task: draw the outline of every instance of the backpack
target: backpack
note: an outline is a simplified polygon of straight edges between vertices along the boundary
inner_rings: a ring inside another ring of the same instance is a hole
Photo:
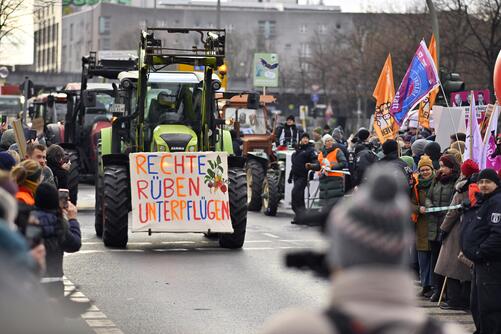
[[[443,333],[442,327],[438,321],[430,317],[427,318],[427,321],[414,332],[414,329],[409,326],[409,323],[396,321],[387,323],[369,331],[364,327],[362,323],[343,312],[335,308],[330,308],[324,312],[332,326],[339,334],[384,334],[391,329],[394,333],[396,328],[401,328],[402,331],[398,333],[421,334],[439,334]]]

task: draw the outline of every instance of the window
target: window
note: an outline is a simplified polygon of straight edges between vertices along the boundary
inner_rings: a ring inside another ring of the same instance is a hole
[[[301,24],[300,27],[300,32],[302,33],[306,33],[307,31],[307,25],[305,24]]]
[[[229,24],[225,26],[226,31],[229,33],[231,33],[234,29],[234,28],[233,24]]]
[[[110,38],[106,37],[105,38],[101,38],[99,41],[99,50],[110,50],[111,48],[111,42]]]
[[[111,27],[111,18],[106,16],[100,16],[99,19],[99,34],[103,35],[107,35],[110,33]]]
[[[260,37],[264,37],[266,39],[271,39],[275,38],[276,32],[276,21],[258,21],[259,31],[259,33]]]
[[[327,26],[324,24],[320,24],[318,28],[319,33],[322,34],[326,34],[327,32]]]
[[[311,52],[309,43],[301,43],[300,46],[300,56],[304,58],[307,58],[311,56]]]
[[[70,24],[70,42],[73,41],[73,31],[74,25],[72,24]]]
[[[310,67],[308,63],[301,63],[300,66],[302,71],[308,72]]]

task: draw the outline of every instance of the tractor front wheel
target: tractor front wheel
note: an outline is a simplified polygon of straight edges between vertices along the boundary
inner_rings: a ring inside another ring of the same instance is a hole
[[[276,171],[272,170],[267,173],[267,175],[263,187],[263,206],[265,215],[270,216],[276,216],[280,200],[280,173]]]
[[[125,248],[128,240],[128,213],[130,209],[129,172],[126,166],[111,165],[104,168],[103,187],[103,195],[102,199],[103,203],[103,231],[102,238],[106,247]]]
[[[262,206],[262,196],[263,183],[265,176],[265,169],[262,163],[254,159],[249,159],[246,165],[247,189],[248,211],[260,211]]]
[[[245,240],[247,217],[247,194],[246,190],[247,186],[246,181],[246,175],[242,169],[238,168],[231,168],[228,170],[229,184],[229,196],[231,220],[234,233],[230,234],[220,234],[219,241],[220,246],[224,248],[237,249],[242,248]]]

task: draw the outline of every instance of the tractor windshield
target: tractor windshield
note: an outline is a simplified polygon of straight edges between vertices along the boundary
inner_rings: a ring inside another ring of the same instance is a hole
[[[193,83],[149,82],[148,84],[146,100],[145,117],[150,124],[170,124],[191,122],[195,121],[195,102],[198,98],[196,96],[198,92],[197,85]]]
[[[0,96],[0,115],[12,115],[12,116],[16,115],[17,116],[22,110],[22,103],[21,101],[22,97],[18,96]]]
[[[264,112],[261,110],[249,109],[245,109],[227,108],[225,112],[225,119],[232,123],[238,120],[240,127],[240,131],[244,134],[266,134],[266,124],[264,116]]]
[[[95,114],[106,114],[110,113],[110,109],[112,105],[114,102],[114,97],[110,94],[114,94],[113,93],[111,90],[109,94],[103,92],[96,92],[95,96],[97,97],[95,98],[96,102],[95,107],[88,108],[86,109],[86,113]]]

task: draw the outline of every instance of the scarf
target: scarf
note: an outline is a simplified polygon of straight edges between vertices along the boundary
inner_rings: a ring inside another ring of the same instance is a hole
[[[430,187],[433,181],[434,175],[435,177],[434,173],[427,179],[425,179],[420,176],[418,178],[419,182],[417,186],[418,189],[421,190],[428,190]]]

